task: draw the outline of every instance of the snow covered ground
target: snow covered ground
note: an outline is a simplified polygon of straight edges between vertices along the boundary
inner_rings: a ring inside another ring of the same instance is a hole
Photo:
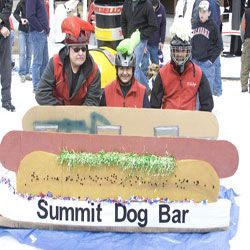
[[[241,93],[240,82],[239,80],[223,80],[223,96],[214,98],[215,103],[215,107],[213,111],[217,118],[220,126],[219,139],[227,140],[233,143],[238,148],[240,161],[238,170],[234,176],[221,181],[221,184],[229,188],[233,188],[239,196],[237,199],[237,203],[240,207],[240,217],[239,226],[237,234],[230,243],[233,250],[238,250],[240,245],[241,245],[240,249],[250,249],[247,247],[249,240],[249,219],[248,217],[250,209],[249,200],[249,194],[250,162],[249,158],[250,138],[249,134],[250,128],[250,119],[249,115],[250,99],[250,93]],[[34,105],[37,105],[32,90],[32,83],[27,81],[25,83],[21,83],[17,72],[13,72],[12,87],[12,93],[13,103],[16,107],[16,112],[12,113],[7,111],[0,107],[0,116],[1,120],[0,127],[0,140],[10,130],[22,130],[22,118],[25,112]],[[239,77],[240,67],[240,57],[235,57],[233,58],[222,58],[222,77]],[[34,249],[33,247],[22,245],[9,235],[0,235],[0,245],[2,250],[8,249]],[[169,56],[169,49],[166,44],[165,51],[165,60],[168,60]],[[0,165],[0,172],[5,171]],[[13,55],[16,57],[16,61],[18,61],[18,55]],[[55,52],[54,47],[51,51]]]

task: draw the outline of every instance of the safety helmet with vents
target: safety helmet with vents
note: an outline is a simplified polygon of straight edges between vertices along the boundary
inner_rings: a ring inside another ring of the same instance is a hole
[[[131,55],[125,54],[120,53],[122,52],[117,52],[116,56],[115,57],[115,65],[118,67],[131,67],[135,68],[136,64],[136,59],[134,54],[132,53]]]

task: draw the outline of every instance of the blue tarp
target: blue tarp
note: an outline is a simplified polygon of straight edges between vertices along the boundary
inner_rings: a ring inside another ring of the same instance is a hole
[[[8,234],[15,238],[21,243],[45,249],[51,250],[55,249],[68,250],[72,249],[76,250],[81,249],[130,249],[135,249],[156,250],[160,249],[183,250],[218,250],[216,249],[225,250],[230,249],[229,241],[235,236],[237,229],[239,214],[239,208],[236,204],[234,199],[236,195],[232,189],[227,189],[221,186],[220,194],[220,198],[226,198],[232,201],[231,212],[230,228],[226,231],[206,233],[102,233],[78,231],[57,231],[33,229],[12,229],[0,228],[0,236]]]

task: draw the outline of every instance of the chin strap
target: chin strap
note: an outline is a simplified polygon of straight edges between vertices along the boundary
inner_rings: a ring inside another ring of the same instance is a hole
[[[178,65],[176,66],[177,68],[178,73],[181,74],[184,72],[185,68],[185,64],[183,65]]]
[[[132,84],[132,79],[127,83],[123,83],[120,78],[118,78],[119,82],[120,85],[124,87],[129,86]]]
[[[183,73],[188,62],[191,62],[193,67],[193,75],[195,78],[195,70],[194,63],[190,60],[189,60],[182,65],[178,65],[172,60],[171,59],[171,63],[176,71],[180,74],[181,74]]]

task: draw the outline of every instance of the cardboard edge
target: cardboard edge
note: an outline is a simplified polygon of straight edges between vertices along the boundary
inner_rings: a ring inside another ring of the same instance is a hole
[[[189,229],[183,228],[158,228],[148,227],[144,228],[124,227],[104,227],[76,226],[61,225],[41,223],[24,222],[14,221],[0,215],[0,225],[1,227],[17,229],[36,229],[55,230],[78,231],[101,232],[109,232],[132,233],[161,233],[165,232],[180,233],[206,233],[211,232],[224,231],[228,230],[229,227],[214,228],[201,228],[197,229],[187,228]]]

